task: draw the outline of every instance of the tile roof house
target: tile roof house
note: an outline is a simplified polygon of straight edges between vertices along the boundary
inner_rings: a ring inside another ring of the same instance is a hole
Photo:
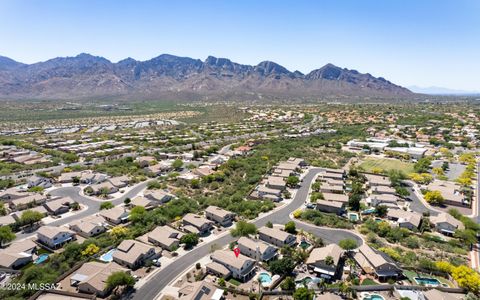
[[[418,229],[421,223],[422,219],[422,215],[419,214],[414,212],[409,212],[402,209],[389,209],[387,213],[387,218],[396,221],[399,227],[407,228],[411,230],[416,229]]]
[[[286,182],[283,177],[269,176],[268,177],[265,182],[265,186],[269,188],[283,191],[286,187]]]
[[[100,297],[105,297],[110,292],[107,288],[106,281],[111,274],[115,272],[129,272],[128,270],[116,264],[111,262],[107,264],[93,261],[83,264],[79,269],[75,271],[69,276],[70,284],[72,286],[76,286],[80,293],[94,294]]]
[[[0,226],[11,225],[15,223],[17,221],[13,215],[6,215],[4,216],[0,216]]]
[[[125,207],[119,206],[117,206],[110,209],[102,210],[99,213],[105,220],[115,225],[116,225],[127,222],[128,221],[129,213]]]
[[[47,246],[52,249],[56,249],[73,240],[76,238],[74,232],[68,229],[61,227],[57,227],[45,225],[40,227],[37,231],[37,238],[39,242]]]
[[[233,277],[242,281],[246,281],[252,277],[254,273],[254,269],[255,261],[240,253],[237,258],[233,251],[221,250],[216,250],[211,256],[212,261],[222,265],[230,271]]]
[[[67,212],[70,210],[70,206],[74,201],[69,197],[62,197],[57,199],[49,201],[43,204],[43,205],[49,214],[54,215],[59,215]]]
[[[140,242],[132,240],[123,240],[113,253],[112,257],[114,261],[121,265],[127,266],[131,269],[135,269],[141,266],[148,259],[153,259],[161,253],[156,253],[155,248]]]
[[[45,196],[37,193],[33,193],[21,198],[14,199],[9,202],[9,205],[10,209],[15,210],[23,210],[32,207],[44,204],[48,198]]]
[[[13,269],[17,269],[31,262],[32,260],[32,255],[35,251],[37,246],[32,240],[28,239],[26,240],[14,242],[4,249],[0,249],[0,267],[5,268]]]
[[[264,226],[258,230],[259,238],[264,241],[268,243],[272,244],[280,248],[286,245],[292,245],[296,243],[296,237],[293,235],[274,227],[275,228],[271,228]]]
[[[129,204],[130,207],[141,206],[148,210],[152,209],[158,206],[160,204],[156,201],[145,198],[147,197],[140,196],[136,196],[138,197],[133,198]]]
[[[69,183],[73,182],[75,178],[78,178],[79,181],[82,175],[82,172],[68,172],[60,174],[60,175],[57,180],[60,183]]]
[[[49,178],[44,177],[36,175],[33,175],[27,179],[27,187],[30,188],[35,187],[39,187],[48,188],[52,186],[52,180]]]
[[[82,236],[87,237],[91,237],[97,235],[106,231],[107,229],[107,222],[102,216],[98,215],[93,215],[85,217],[79,220],[74,221],[69,224],[69,228]]]
[[[254,259],[258,261],[269,261],[277,255],[277,248],[265,242],[258,240],[254,240],[250,238],[246,237],[241,237],[237,242],[240,252],[244,255]]]
[[[402,271],[394,262],[394,261],[385,254],[377,251],[373,249],[369,246],[364,244],[358,248],[358,252],[353,256],[356,262],[362,269],[366,274],[372,274],[376,277],[381,281],[387,280],[391,278],[396,279],[402,275]]]
[[[124,175],[122,176],[121,176],[109,178],[106,180],[109,182],[114,186],[118,188],[122,188],[127,186],[129,184],[130,180],[128,176]]]
[[[464,224],[460,221],[454,218],[454,217],[447,213],[441,213],[436,216],[431,216],[430,219],[431,224],[434,225],[436,230],[441,233],[447,235],[453,235],[457,229],[464,230],[465,228]]]
[[[316,205],[316,209],[320,211],[330,213],[334,213],[338,215],[340,215],[344,212],[346,203],[344,202],[333,201],[321,200],[317,200]]]
[[[230,226],[233,222],[235,218],[236,214],[216,206],[210,206],[206,208],[205,213],[206,218],[213,221],[222,226]]]
[[[391,182],[387,176],[377,175],[368,174],[364,174],[367,180],[367,184],[369,188],[376,186],[385,186],[389,187],[391,186]]]
[[[178,295],[177,299],[182,300],[218,300],[223,299],[224,290],[218,288],[212,283],[204,281],[192,282],[194,283],[186,282],[178,291]]]
[[[464,206],[471,207],[471,203],[467,202],[465,195],[461,191],[461,186],[455,183],[451,182],[438,180],[435,180],[428,185],[427,184],[427,189],[433,191],[439,191],[444,198],[444,203],[448,205],[459,206]]]
[[[98,195],[100,194],[105,190],[107,194],[111,194],[117,192],[118,192],[119,188],[111,183],[110,181],[105,181],[103,182],[90,185],[90,187],[92,190],[92,194],[94,195]]]
[[[343,194],[329,193],[322,193],[324,198],[324,200],[331,201],[341,202],[344,203],[348,203],[349,199],[347,195]]]
[[[164,190],[148,190],[144,193],[144,197],[148,199],[156,201],[160,203],[165,203],[171,200],[174,196]]]
[[[427,291],[425,291],[423,292],[424,300],[459,300],[460,298],[448,293],[435,289],[431,289]]]
[[[136,239],[140,241],[146,243],[150,243],[161,248],[169,251],[173,251],[179,247],[181,237],[185,234],[169,226],[161,226],[157,227],[153,230]]]
[[[202,216],[191,213],[189,213],[184,216],[182,220],[184,227],[185,230],[192,233],[196,233],[202,235],[207,233],[211,230],[213,226],[213,222],[209,220]]]
[[[338,245],[334,244],[330,244],[326,246],[321,248],[316,248],[312,250],[306,262],[307,266],[315,272],[320,274],[324,277],[330,279],[334,278],[338,278],[341,273],[341,268],[339,268],[340,262],[343,256],[344,252]],[[331,262],[327,258],[329,257],[333,258]]]

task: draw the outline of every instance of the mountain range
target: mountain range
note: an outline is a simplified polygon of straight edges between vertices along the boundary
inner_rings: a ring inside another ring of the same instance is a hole
[[[60,57],[33,64],[24,64],[0,55],[0,99],[104,99],[113,98],[124,99],[217,100],[240,99],[250,100],[267,99],[319,99],[360,97],[365,98],[402,98],[411,97],[414,93],[381,77],[377,77],[329,64],[305,74],[298,71],[293,72],[274,62],[264,61],[256,65],[238,64],[226,58],[218,58],[210,56],[204,61],[197,59],[164,54],[146,61],[140,61],[130,58],[114,63],[102,57],[83,53],[73,57]]]

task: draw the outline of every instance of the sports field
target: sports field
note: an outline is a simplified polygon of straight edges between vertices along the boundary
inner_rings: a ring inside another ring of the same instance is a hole
[[[413,164],[411,163],[401,161],[397,159],[383,158],[367,158],[358,165],[362,168],[367,172],[371,172],[381,170],[381,172],[387,172],[393,169],[399,170],[403,172],[407,175],[413,172]]]

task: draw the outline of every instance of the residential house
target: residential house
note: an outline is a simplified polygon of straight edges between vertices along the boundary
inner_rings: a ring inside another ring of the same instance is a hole
[[[258,230],[259,238],[264,241],[268,243],[272,244],[280,248],[287,245],[292,245],[296,243],[296,237],[293,235],[274,227],[275,228],[271,228],[264,226]]]
[[[82,172],[67,172],[60,174],[60,175],[57,180],[60,183],[71,183],[75,181],[76,178],[80,183],[80,179],[82,176]]]
[[[284,178],[286,178],[295,174],[292,171],[275,168],[272,172],[272,176]]]
[[[406,211],[402,209],[389,209],[387,213],[387,218],[391,220],[396,221],[399,227],[407,228],[411,230],[419,228],[422,220],[422,215],[419,214],[415,212],[412,212]]]
[[[235,218],[236,214],[216,206],[209,206],[205,211],[205,215],[207,219],[211,220],[220,225],[225,227],[230,226],[233,222]]]
[[[433,191],[439,191],[442,195],[444,199],[444,204],[448,205],[459,206],[464,206],[471,207],[471,202],[467,201],[465,195],[461,191],[461,186],[455,183],[447,181],[435,180],[427,186],[427,189]]]
[[[0,200],[4,200],[7,201],[22,198],[31,194],[33,194],[17,189],[19,188],[13,187],[0,192]]]
[[[90,186],[93,195],[98,195],[103,193],[110,194],[114,193],[119,191],[119,188],[114,185],[110,182],[109,181],[105,181],[103,182],[91,185]]]
[[[345,211],[345,202],[332,201],[322,200],[317,200],[316,205],[316,209],[320,211],[330,213],[334,213],[340,215]]]
[[[364,273],[373,275],[381,281],[385,281],[389,279],[396,279],[402,275],[402,271],[395,263],[392,259],[385,254],[376,250],[365,244],[364,244],[358,248],[358,252],[353,256],[356,262],[362,269]]]
[[[454,218],[454,217],[447,213],[440,213],[436,216],[431,216],[430,219],[431,224],[435,226],[436,231],[446,235],[450,235],[450,236],[454,234],[456,230],[464,230],[465,228],[464,224],[460,221]]]
[[[215,172],[211,167],[207,166],[201,166],[197,168],[192,170],[192,173],[201,177],[207,176],[213,174]]]
[[[280,162],[276,167],[276,169],[281,170],[287,171],[291,173],[293,173],[297,171],[299,167],[298,164],[285,162]]]
[[[71,274],[69,278],[70,285],[78,288],[78,292],[83,293],[90,294],[94,294],[102,298],[108,295],[110,291],[107,287],[106,280],[112,273],[117,272],[125,272],[129,273],[129,271],[115,263],[111,262],[106,264],[94,261],[90,261],[85,263],[78,269]]]
[[[367,180],[367,186],[371,188],[371,187],[380,186],[387,186],[387,187],[391,186],[391,182],[389,178],[387,176],[379,175],[368,174],[364,174]]]
[[[135,269],[143,265],[146,260],[153,259],[160,253],[156,253],[155,248],[140,242],[132,240],[123,240],[113,253],[113,261],[117,262],[118,264],[126,266],[131,269]]]
[[[80,182],[84,184],[93,184],[100,183],[106,180],[107,178],[107,176],[106,175],[94,172],[82,172],[80,179]]]
[[[183,217],[182,221],[184,226],[184,230],[191,233],[196,233],[202,235],[206,234],[207,233],[211,230],[213,226],[213,222],[209,220],[202,216],[197,215],[192,213],[188,213]]]
[[[32,175],[34,176],[29,177],[27,181],[27,186],[28,188],[37,187],[48,188],[52,186],[52,180],[49,178],[44,177],[36,175]]]
[[[438,290],[433,288],[433,289],[428,290],[423,292],[423,299],[426,300],[456,300],[463,299],[459,297],[448,293],[443,291]]]
[[[347,195],[343,194],[331,193],[322,193],[325,201],[333,201],[345,203],[345,204],[348,203],[349,199]]]
[[[32,194],[28,194],[30,195],[24,197],[11,200],[10,201],[9,205],[10,209],[14,211],[18,211],[33,207],[44,204],[46,202],[47,198],[46,196],[40,194],[34,193]]]
[[[397,206],[397,201],[399,200],[397,196],[390,194],[373,194],[367,198],[367,202],[368,202],[373,206],[375,207],[379,205],[393,205]]]
[[[152,209],[158,206],[159,204],[157,201],[151,200],[145,197],[141,196],[136,196],[138,197],[133,198],[129,204],[130,207],[141,206],[148,210]]]
[[[59,215],[67,212],[70,210],[70,206],[74,201],[69,197],[62,197],[57,199],[49,201],[43,204],[43,205],[49,214],[54,215]]]
[[[231,272],[232,277],[233,277],[244,282],[253,277],[254,271],[255,260],[252,259],[240,253],[238,256],[233,255],[232,251],[222,250],[216,250],[211,256],[212,261],[222,265]],[[209,267],[207,265],[207,271],[209,271]]]
[[[224,290],[219,288],[212,283],[204,281],[198,281],[193,283],[187,282],[178,290],[178,295],[176,298],[180,300],[220,300],[224,298],[223,293],[224,295]]]
[[[392,195],[396,194],[396,190],[393,188],[389,186],[385,186],[379,185],[381,186],[374,186],[370,188],[370,193],[373,194],[392,194]]]
[[[113,177],[106,180],[109,182],[118,189],[126,187],[129,184],[130,180],[128,177],[129,176],[123,175],[125,176]]]
[[[127,222],[128,221],[129,213],[126,208],[126,207],[117,206],[110,209],[102,210],[98,214],[103,217],[107,221],[115,225],[116,225]]]
[[[0,267],[4,268],[13,269],[17,269],[31,262],[32,260],[32,256],[36,250],[36,245],[31,239],[26,239],[26,240],[14,242],[4,249],[0,249]]]
[[[152,156],[140,156],[142,157],[137,157],[136,161],[139,165],[140,167],[144,168],[154,164],[157,162],[156,158]]]
[[[325,193],[331,193],[342,194],[344,193],[344,189],[343,185],[332,185],[327,182],[323,182],[320,187],[320,192]]]
[[[158,246],[165,250],[173,251],[179,247],[181,237],[185,234],[169,226],[160,226],[138,238],[137,239],[142,242],[146,243],[150,243],[156,246]]]
[[[74,221],[69,224],[69,228],[82,236],[86,237],[90,237],[95,236],[104,232],[107,230],[107,225],[106,221],[102,216],[98,215],[92,215],[86,217],[79,220]]]
[[[148,190],[144,193],[144,197],[148,199],[156,201],[160,203],[165,203],[171,200],[174,196],[164,190]]]
[[[39,242],[47,246],[52,249],[56,249],[71,241],[76,239],[74,232],[68,229],[62,227],[58,227],[45,225],[40,227],[37,231],[37,238]]]
[[[307,166],[307,164],[305,160],[301,158],[290,157],[286,162],[291,164],[296,165],[299,167],[303,167]]]
[[[283,177],[270,176],[266,179],[265,184],[265,186],[268,188],[279,190],[281,191],[285,190],[286,186],[286,182]]]
[[[321,248],[316,248],[312,250],[306,262],[307,266],[312,270],[317,273],[323,278],[329,279],[340,278],[342,271],[340,265],[344,252],[338,245],[333,243]]]
[[[242,254],[249,257],[254,259],[257,261],[269,261],[277,255],[277,248],[269,244],[259,240],[254,240],[250,238],[246,237],[241,237],[237,242],[238,246],[237,246]]]
[[[6,215],[4,216],[0,216],[0,226],[3,226],[12,225],[16,223],[16,220],[14,216],[12,215]]]

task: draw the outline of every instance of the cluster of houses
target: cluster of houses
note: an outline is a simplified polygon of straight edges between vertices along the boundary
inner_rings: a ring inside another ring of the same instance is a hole
[[[307,164],[304,159],[291,157],[287,160],[279,163],[274,167],[273,167],[271,171],[253,191],[250,195],[251,199],[255,199],[270,200],[276,202],[282,201],[282,193],[286,190],[287,186],[286,179],[290,176],[298,176],[302,169],[306,167]]]
[[[26,165],[30,165],[50,162],[50,158],[43,154],[37,152],[15,147],[17,146],[0,146],[0,161],[7,162],[17,163]]]
[[[319,193],[320,191],[323,195],[323,199],[318,199],[315,205],[317,209],[323,212],[334,213],[340,215],[344,213],[346,205],[348,204],[348,197],[345,193],[345,182],[346,174],[345,170],[341,169],[335,169],[325,168],[318,175],[316,179],[317,184],[320,183]]]
[[[390,153],[398,154],[409,158],[415,160],[417,160],[425,156],[428,152],[432,152],[434,150],[430,148],[429,149],[428,144],[419,143],[415,143],[410,141],[405,140],[401,140],[390,138],[376,138],[372,137],[367,139],[366,141],[350,140],[352,141],[347,142],[347,146],[350,150],[357,151],[361,151],[369,153],[371,152]],[[392,143],[403,146],[388,146],[393,144]]]
[[[432,191],[439,191],[444,199],[444,204],[453,206],[462,207],[471,207],[472,203],[467,198],[464,192],[464,188],[461,187],[458,183],[449,181],[441,180],[435,180],[426,185],[426,189]]]

